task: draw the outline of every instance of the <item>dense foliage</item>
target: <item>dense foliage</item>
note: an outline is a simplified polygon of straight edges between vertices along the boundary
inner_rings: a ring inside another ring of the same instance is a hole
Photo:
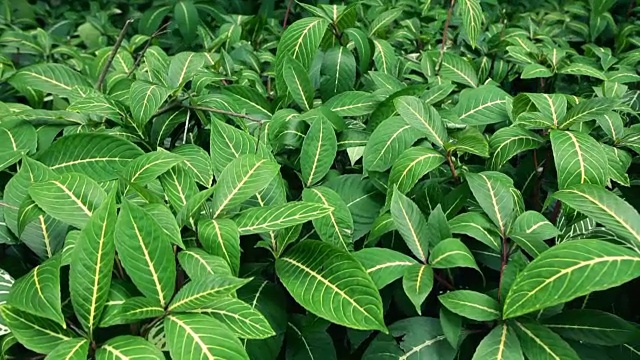
[[[10,0],[0,6],[0,161],[2,198],[0,232],[0,359],[288,359],[445,360],[640,359],[640,312],[635,302],[640,274],[639,154],[640,150],[640,48],[640,9],[634,0],[446,0],[365,0],[344,2],[154,0],[44,1]]]

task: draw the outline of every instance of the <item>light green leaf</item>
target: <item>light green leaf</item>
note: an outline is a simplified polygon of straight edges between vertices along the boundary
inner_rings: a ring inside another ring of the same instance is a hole
[[[619,114],[612,111],[606,113],[595,117],[598,124],[602,129],[609,137],[615,141],[618,141],[622,139],[624,132],[624,124]]]
[[[373,94],[362,91],[347,91],[335,96],[334,96],[325,102],[325,106],[340,116],[347,117],[353,117],[367,115],[374,111],[379,101]]]
[[[140,185],[145,185],[154,180],[175,165],[183,161],[181,156],[174,154],[160,148],[157,151],[146,153],[132,160],[123,171],[123,176],[125,180],[131,183],[136,183]]]
[[[402,153],[412,145],[421,135],[401,117],[391,117],[383,122],[375,129],[365,147],[363,158],[363,162],[364,168],[368,171],[385,171],[391,167]]]
[[[201,314],[182,314],[180,315],[170,315],[165,318],[164,324],[167,340],[167,345],[171,354],[172,358],[188,360],[213,359],[244,360],[250,359],[238,338],[222,323],[212,317]]]
[[[510,159],[514,156],[524,151],[538,148],[544,143],[544,139],[535,133],[517,126],[512,126],[499,129],[492,135],[489,144],[492,155],[490,162],[490,168],[494,170],[498,170]]]
[[[499,231],[496,227],[487,217],[480,213],[476,212],[467,212],[459,215],[449,221],[450,231],[455,234],[464,234],[481,242],[491,248],[497,251],[501,251],[502,246]]]
[[[197,222],[202,214],[202,209],[205,204],[216,190],[217,188],[213,187],[202,191],[195,194],[189,199],[187,201],[183,208],[179,210],[178,214],[176,216],[177,223],[179,227],[183,226],[188,225],[195,229]]]
[[[474,49],[476,47],[482,25],[483,15],[481,6],[479,0],[461,0],[457,5],[457,13],[462,19],[463,27],[471,45]]]
[[[511,98],[505,91],[493,85],[483,85],[477,88],[463,90],[460,94],[458,102],[453,110],[458,116],[458,120],[464,124],[473,125],[484,125],[497,123],[509,120],[507,109],[507,104]]]
[[[454,151],[460,154],[468,153],[477,155],[485,158],[489,157],[489,144],[485,135],[476,128],[474,127],[468,127],[460,131],[452,134],[451,135],[452,140],[446,145],[446,149],[452,152]]]
[[[149,213],[158,223],[161,226],[163,231],[168,237],[171,242],[183,249],[185,248],[180,232],[180,228],[175,217],[169,208],[164,204],[154,203],[143,204],[143,209]]]
[[[57,140],[39,156],[38,160],[59,173],[68,173],[75,172],[87,175],[97,181],[105,181],[115,179],[128,164],[133,159],[143,154],[142,150],[124,138],[104,133],[80,133],[65,136]]]
[[[333,163],[337,149],[337,140],[333,126],[323,115],[314,120],[309,129],[303,142],[300,157],[300,164],[302,176],[304,184],[308,187],[316,183],[322,179],[330,169]]]
[[[79,338],[73,338],[62,342],[52,351],[45,358],[45,360],[55,360],[59,359],[70,360],[86,360],[88,355],[89,349],[89,342],[87,339]]]
[[[191,80],[196,73],[204,65],[204,58],[203,54],[186,51],[176,54],[171,59],[168,70],[168,85],[175,89],[181,88],[185,83]]]
[[[419,98],[410,96],[401,96],[394,99],[394,103],[398,112],[407,123],[419,130],[433,143],[440,148],[444,148],[444,143],[448,141],[448,134],[440,116],[434,107],[430,105],[425,105]]]
[[[240,213],[234,220],[237,224],[240,235],[244,235],[262,233],[286,228],[312,220],[326,215],[333,211],[333,208],[318,204],[298,201],[294,201],[281,205],[273,205],[260,208],[251,208]]]
[[[438,297],[441,303],[451,311],[464,317],[478,321],[492,321],[500,318],[501,314],[500,309],[500,305],[496,300],[489,296],[478,292],[467,290],[455,290],[447,293]]]
[[[480,271],[471,252],[463,242],[458,239],[451,238],[440,241],[433,249],[429,257],[429,264],[434,268],[469,267]]]
[[[58,345],[72,338],[72,333],[58,324],[50,320],[38,317],[5,304],[0,306],[0,317],[11,330],[12,335],[26,348],[42,354],[47,354],[55,350]]]
[[[519,340],[511,326],[506,323],[502,323],[493,329],[480,343],[476,349],[472,360],[524,360],[524,358]]]
[[[545,78],[553,76],[553,72],[543,65],[533,63],[535,64],[526,64],[523,68],[520,78],[522,79]]]
[[[29,273],[17,279],[11,288],[6,301],[8,305],[19,310],[28,312],[34,315],[52,320],[66,328],[66,324],[61,309],[60,280],[60,257],[56,256],[46,261],[32,269]],[[11,323],[7,322],[10,328]]]
[[[526,95],[535,105],[539,112],[545,116],[545,119],[551,127],[558,127],[560,120],[565,117],[567,110],[567,98],[561,94],[545,94],[527,93]]]
[[[607,157],[605,152],[598,142],[589,135],[579,132],[552,130],[550,136],[558,178],[558,187],[562,190],[572,185],[589,183],[600,185],[604,185],[609,179],[608,172]]]
[[[405,194],[414,187],[419,180],[428,173],[435,169],[443,163],[445,159],[440,153],[432,149],[425,147],[412,147],[403,152],[393,165],[389,176],[387,201],[390,203],[393,186],[397,187],[398,191]]]
[[[268,338],[275,335],[275,333],[268,321],[261,313],[248,303],[231,297],[213,299],[206,306],[194,311],[212,316],[224,324],[237,336],[244,339],[261,339]]]
[[[598,118],[603,115],[609,113],[617,102],[615,99],[607,98],[594,98],[587,100],[583,100],[569,110],[559,123],[559,129],[568,129],[574,124]]]
[[[328,188],[321,186],[304,189],[302,195],[303,202],[316,203],[329,207],[333,207],[333,210],[328,214],[319,218],[313,219],[313,225],[321,240],[331,243],[348,251],[353,250],[353,241],[352,236],[354,228],[352,216],[344,200],[334,191]]]
[[[320,91],[324,100],[331,99],[337,95],[353,89],[356,79],[356,63],[355,58],[350,50],[342,45],[338,47],[334,47],[326,51],[324,55],[321,70],[321,74],[325,76],[320,83]]]
[[[572,348],[558,335],[544,326],[531,322],[526,322],[514,321],[511,326],[515,329],[522,348],[523,352],[528,359],[546,359],[579,360],[580,358]]]
[[[16,121],[4,120],[0,125],[0,151],[3,155],[0,167],[4,168],[15,162],[13,159],[16,154],[35,152],[37,144],[37,132],[33,125],[27,121],[21,120]]]
[[[501,235],[505,235],[514,215],[515,207],[515,202],[510,190],[512,184],[508,183],[503,174],[489,171],[476,174],[471,172],[465,175],[472,193],[484,211],[499,229]]]
[[[387,27],[396,19],[402,14],[403,10],[402,8],[393,8],[379,14],[371,23],[369,29],[369,36],[374,37],[381,29],[385,29]]]
[[[54,63],[41,63],[22,68],[12,76],[8,80],[10,84],[18,84],[22,87],[38,90],[43,92],[67,97],[74,95],[74,87],[79,86],[90,86],[89,82],[83,76],[66,65]]]
[[[579,75],[597,78],[601,80],[607,80],[607,76],[603,72],[588,65],[580,63],[571,63],[571,64],[564,66],[558,70],[558,73],[563,74]]]
[[[233,268],[233,273],[237,275],[240,267],[240,257],[241,253],[240,242],[240,236],[238,228],[234,222],[228,219],[202,219],[198,224],[198,238],[203,247],[209,254],[217,256],[225,260],[231,270]]]
[[[573,240],[556,245],[543,253],[535,259],[519,274],[509,292],[504,304],[504,319],[511,318],[568,301],[595,291],[603,290],[626,282],[640,276],[640,257],[637,253],[617,245],[597,240]]]
[[[123,267],[135,285],[146,297],[157,300],[163,306],[167,304],[174,291],[176,271],[173,251],[171,243],[162,228],[152,216],[142,208],[125,200],[118,216],[115,228],[115,242],[119,257]]]
[[[151,118],[155,112],[159,109],[170,94],[170,90],[162,86],[145,82],[146,81],[136,80],[131,86],[129,93],[131,107],[131,111],[133,116],[133,124],[141,134],[146,124]]]
[[[241,204],[257,192],[263,189],[275,177],[278,172],[279,168],[278,164],[269,160],[253,155],[243,155],[227,165],[218,178],[217,183],[214,187],[214,195],[212,201],[213,218],[219,217],[223,211],[231,209]]]
[[[225,277],[219,275],[215,277],[193,280],[186,284],[183,288],[179,290],[169,305],[167,310],[174,313],[201,309],[214,299],[231,295],[239,288],[248,282],[250,279],[242,279],[231,277]]]
[[[510,236],[513,234],[526,234],[527,237],[539,240],[545,240],[557,236],[559,233],[558,229],[541,214],[535,211],[526,211],[519,216],[514,222],[510,230]]]
[[[477,74],[469,62],[460,56],[446,51],[443,55],[442,61],[440,69],[440,74],[443,78],[474,88],[478,86],[478,79]]]
[[[114,234],[116,219],[116,194],[114,190],[99,208],[95,210],[84,228],[80,233],[74,249],[74,254],[71,259],[69,275],[70,296],[77,317],[83,327],[90,335],[99,322],[104,304],[106,302],[110,286],[115,254],[115,245]]]
[[[127,359],[146,360],[163,360],[164,356],[160,350],[153,344],[141,337],[128,335],[123,335],[107,340],[96,352],[96,360],[123,360]]]
[[[263,158],[270,158],[270,153],[263,144],[258,144],[257,139],[252,136],[248,133],[218,120],[211,120],[211,135],[210,139],[211,145],[210,150],[213,166],[214,174],[218,175],[224,170],[226,166],[241,155],[254,154]]]
[[[390,208],[392,217],[398,231],[405,241],[408,247],[417,258],[425,264],[427,260],[429,240],[427,227],[427,223],[421,211],[416,204],[407,197],[402,194],[396,189],[394,189]]]
[[[396,56],[394,47],[385,40],[381,39],[373,39],[372,44],[373,42],[374,50],[373,59],[377,70],[383,73],[388,75],[395,76],[397,72],[398,62],[398,57]]]
[[[383,317],[382,302],[375,285],[360,263],[351,255],[325,242],[306,240],[297,244],[276,260],[276,271],[283,284],[298,303],[314,314],[337,324],[356,329],[369,330],[367,329],[386,331]]]
[[[29,194],[36,204],[48,214],[60,220],[76,227],[82,229],[89,220],[93,213],[107,197],[106,193],[99,184],[87,176],[75,173],[69,173],[48,181],[33,184],[29,189]]]
[[[213,180],[213,168],[210,156],[199,146],[191,144],[184,144],[173,149],[172,153],[179,155],[183,160],[182,164],[192,172],[196,181],[206,187],[210,187]]]
[[[354,253],[354,257],[362,264],[378,289],[380,289],[403,276],[407,268],[417,263],[414,259],[400,252],[384,248],[365,248]]]
[[[313,100],[315,92],[312,82],[306,69],[297,61],[291,57],[286,57],[283,70],[284,80],[290,93],[294,100],[303,110],[308,111],[313,107]]]
[[[211,278],[213,276],[232,276],[232,271],[229,266],[223,258],[215,255],[212,255],[199,248],[189,248],[189,249],[182,251],[178,254],[178,259],[181,266],[192,280]]]
[[[431,291],[433,286],[434,279],[433,270],[429,265],[418,264],[414,264],[406,267],[402,282],[404,291],[407,296],[415,307],[418,314],[422,314],[422,304]]]

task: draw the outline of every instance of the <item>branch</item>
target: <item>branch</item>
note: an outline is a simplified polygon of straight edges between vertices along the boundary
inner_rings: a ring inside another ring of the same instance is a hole
[[[499,282],[497,298],[499,303],[501,300],[501,295],[504,273],[504,271],[508,262],[509,255],[508,248],[507,237],[503,237],[502,246],[502,253]]]
[[[197,106],[186,106],[188,109],[206,111],[225,115],[235,117],[246,119],[255,122],[260,124],[264,121],[261,119],[255,118],[249,115],[222,110],[209,107]]]
[[[292,6],[293,0],[289,0],[286,10],[283,22],[283,30],[286,29],[288,19]]]
[[[448,151],[446,156],[449,166],[452,176],[455,182],[457,182],[459,178],[458,177],[456,169],[452,159],[451,152],[452,151]]]
[[[444,54],[446,46],[447,35],[450,22],[452,15],[453,8],[455,3],[455,0],[451,0],[447,15],[447,16],[444,27],[440,53],[436,69],[436,74],[438,74],[439,73]]]
[[[434,272],[434,277],[439,283],[443,285],[449,290],[455,290],[455,287],[446,279],[440,275],[438,273]]]
[[[96,89],[100,90],[105,79],[107,73],[124,39],[127,30],[129,26],[135,19],[128,19],[125,23],[113,47],[110,55],[105,66],[99,76],[98,81],[95,87]]]

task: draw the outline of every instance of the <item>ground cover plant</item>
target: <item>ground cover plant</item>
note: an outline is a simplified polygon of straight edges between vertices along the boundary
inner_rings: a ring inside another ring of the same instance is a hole
[[[339,2],[154,0],[48,1],[11,0],[0,7],[0,215],[0,359],[266,359],[401,359],[405,360],[490,359],[639,359],[640,351],[637,298],[640,273],[639,120],[640,7],[630,0],[481,0],[368,0]]]

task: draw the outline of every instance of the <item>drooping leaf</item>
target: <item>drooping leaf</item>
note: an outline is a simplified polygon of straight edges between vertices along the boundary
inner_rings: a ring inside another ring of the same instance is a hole
[[[460,122],[470,125],[483,125],[497,123],[508,120],[507,104],[511,97],[503,90],[493,85],[483,85],[477,88],[463,90],[460,94],[459,101],[454,110],[457,115]]]
[[[299,224],[324,216],[331,212],[333,208],[319,204],[304,202],[297,202],[293,201],[282,205],[275,205],[258,208],[251,208],[240,213],[234,220],[237,224],[240,235],[254,234],[287,228]]]
[[[378,289],[380,289],[403,276],[408,267],[417,264],[414,259],[400,252],[384,248],[366,248],[353,253],[354,257],[362,264],[373,281],[376,285]]]
[[[453,360],[456,355],[456,351],[447,341],[442,328],[438,319],[427,317],[413,317],[400,320],[391,325],[389,328],[391,335],[396,338],[401,338],[399,345],[402,350],[401,356],[392,357],[393,359],[414,360],[425,358],[436,358],[446,360]]]
[[[182,52],[175,55],[171,58],[169,65],[167,77],[168,83],[171,88],[176,89],[182,87],[187,82],[191,80],[196,73],[203,65],[205,60],[203,54],[191,52],[187,51],[188,52]]]
[[[422,314],[421,305],[429,294],[433,286],[434,278],[432,267],[424,264],[415,264],[407,267],[403,276],[403,288],[405,293],[415,307],[418,314]]]
[[[440,241],[433,249],[429,258],[429,264],[434,268],[470,267],[480,271],[471,252],[465,244],[458,239],[451,238]]]
[[[48,93],[64,96],[73,96],[74,87],[79,86],[89,86],[88,82],[83,76],[66,65],[54,63],[41,63],[22,68],[9,79],[10,83],[15,84]]]
[[[226,219],[203,219],[198,224],[198,237],[204,249],[210,254],[223,258],[236,275],[238,273],[240,265],[240,256],[241,252],[240,245],[240,238],[238,229],[236,225],[233,221]]]
[[[490,296],[478,292],[467,290],[455,290],[457,291],[452,291],[438,297],[441,303],[451,311],[464,317],[478,321],[490,321],[500,318],[501,314],[499,303]]]
[[[354,227],[352,217],[346,204],[338,194],[329,188],[318,186],[319,187],[308,188],[303,191],[302,195],[302,199],[307,202],[321,204],[334,209],[325,216],[311,220],[321,240],[331,243],[348,251],[353,249],[353,244],[352,235]]]
[[[578,310],[568,310],[544,320],[544,325],[565,338],[587,343],[608,346],[612,346],[632,342],[638,335],[638,331],[632,324],[617,316],[600,310],[584,309]]]
[[[39,317],[4,304],[0,306],[0,317],[3,321],[11,330],[12,335],[26,348],[42,354],[47,354],[55,350],[58,345],[72,338],[72,334],[70,330],[64,328],[60,325],[50,320]]]
[[[224,324],[237,336],[244,339],[264,339],[276,334],[269,323],[261,313],[246,302],[230,297],[218,298],[208,302],[206,306],[200,308],[196,312],[210,315],[217,319]]]
[[[562,190],[572,185],[588,183],[600,185],[604,185],[608,180],[608,173],[607,156],[603,149],[597,141],[588,135],[579,132],[551,130],[551,141],[558,177],[558,187]]]
[[[72,338],[62,342],[52,351],[45,358],[45,360],[65,359],[66,360],[83,360],[87,358],[89,349],[89,342],[87,339],[79,338]]]
[[[337,150],[337,139],[332,125],[323,115],[315,119],[308,131],[303,142],[300,157],[300,164],[302,176],[305,185],[308,187],[318,182],[324,177],[331,167]]]
[[[426,263],[428,256],[429,237],[428,236],[427,223],[421,211],[415,203],[395,189],[391,203],[391,215],[398,231],[399,232],[409,248],[416,257],[424,263]]]
[[[571,347],[558,335],[544,326],[531,322],[514,321],[512,326],[516,331],[523,352],[527,358],[563,359],[572,360],[578,360],[580,358]]]

